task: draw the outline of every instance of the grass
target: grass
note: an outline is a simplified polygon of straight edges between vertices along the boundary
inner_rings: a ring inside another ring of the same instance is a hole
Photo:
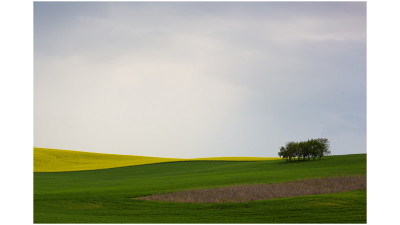
[[[197,158],[189,159],[189,161],[258,161],[273,160],[277,160],[281,158],[277,157],[208,157],[206,158]]]
[[[356,155],[333,156],[314,161],[290,163],[285,163],[280,160],[241,162],[237,161],[202,161],[170,162],[97,170],[62,172],[34,173],[34,223],[41,223],[366,223],[366,190],[320,195],[315,195],[237,203],[207,203],[203,204],[166,202],[156,202],[132,199],[141,196],[200,188],[222,187],[240,184],[269,183],[275,183],[312,178],[332,176],[366,175],[366,155],[361,153]]]
[[[100,169],[138,165],[179,161],[217,160],[228,161],[253,161],[277,159],[277,157],[226,157],[204,158],[187,159],[173,158],[152,157],[140,156],[124,155],[110,154],[96,153],[77,151],[43,148],[34,148],[34,172],[55,172],[76,171]]]

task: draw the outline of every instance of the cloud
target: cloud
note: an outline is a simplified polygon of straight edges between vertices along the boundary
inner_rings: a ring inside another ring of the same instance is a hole
[[[290,140],[313,138],[323,136],[332,140],[332,147],[338,147],[340,153],[365,152],[366,78],[366,28],[365,3],[279,3],[273,2],[239,3],[65,3],[35,2],[34,44],[35,48],[35,146],[102,152],[175,157],[230,156],[275,156],[279,146]],[[350,129],[342,124],[354,124],[355,129]],[[340,138],[345,133],[356,138]]]

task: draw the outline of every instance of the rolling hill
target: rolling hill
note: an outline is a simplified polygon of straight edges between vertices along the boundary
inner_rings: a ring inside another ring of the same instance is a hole
[[[205,203],[190,203],[150,201],[137,199],[137,197],[186,190],[223,187],[241,184],[260,184],[279,183],[312,178],[350,176],[355,175],[366,176],[366,154],[349,155],[325,157],[321,160],[287,163],[282,160],[252,161],[216,161],[204,160],[178,161],[92,170],[63,172],[34,172],[34,223],[41,223],[366,223],[366,190],[351,191],[339,193],[302,196],[245,202]]]
[[[199,161],[203,160],[210,161],[208,160],[216,161],[214,160],[223,161],[254,161],[280,159],[277,157],[225,157],[203,158],[186,159],[176,158],[166,158],[158,157],[138,156],[126,155],[108,154],[66,150],[42,148],[38,148],[34,147],[34,172],[55,172],[76,171],[101,169],[148,164],[179,161]]]

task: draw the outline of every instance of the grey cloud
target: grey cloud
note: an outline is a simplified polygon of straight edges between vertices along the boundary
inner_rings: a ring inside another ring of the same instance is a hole
[[[51,147],[101,152],[177,157],[225,156],[229,155],[276,156],[277,149],[287,141],[324,136],[332,141],[334,153],[348,153],[365,152],[366,132],[366,4],[361,2],[331,2],[327,3],[307,2],[208,3],[204,2],[177,3],[63,3],[35,2],[34,22],[35,68],[35,145],[42,147]]]

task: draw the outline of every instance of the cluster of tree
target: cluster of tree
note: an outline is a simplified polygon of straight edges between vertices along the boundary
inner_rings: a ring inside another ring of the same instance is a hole
[[[316,139],[311,139],[307,141],[301,142],[288,142],[285,147],[281,147],[279,152],[278,153],[279,157],[286,159],[286,162],[291,162],[293,157],[293,159],[297,158],[297,160],[310,160],[312,157],[314,161],[317,156],[320,160],[323,156],[330,155],[330,152],[331,153],[329,149],[329,143],[328,139],[323,138],[320,138]]]

